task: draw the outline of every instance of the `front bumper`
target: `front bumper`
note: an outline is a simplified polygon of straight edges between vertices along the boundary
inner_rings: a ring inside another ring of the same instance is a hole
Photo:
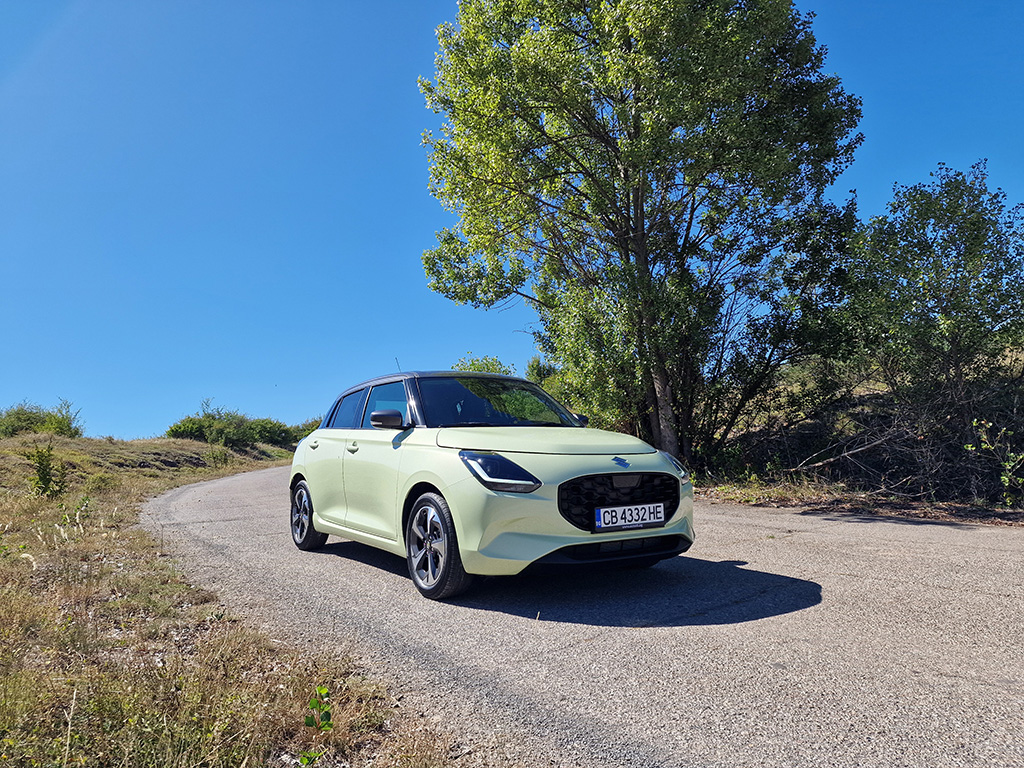
[[[654,559],[673,556],[687,549],[694,540],[692,486],[688,481],[681,482],[679,506],[664,527],[593,533],[574,526],[560,514],[558,507],[558,485],[583,474],[657,472],[679,476],[671,464],[660,453],[629,455],[629,469],[612,467],[608,456],[570,456],[504,453],[509,458],[543,481],[542,488],[528,494],[498,493],[486,489],[473,478],[469,477],[448,487],[445,495],[455,519],[461,557],[467,572],[484,575],[515,575],[537,561],[564,565]]]

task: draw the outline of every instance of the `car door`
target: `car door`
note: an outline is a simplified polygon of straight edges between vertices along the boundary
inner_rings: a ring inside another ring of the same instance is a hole
[[[343,525],[347,508],[343,469],[344,460],[347,455],[346,447],[360,421],[367,392],[365,388],[343,396],[334,409],[326,427],[318,430],[306,439],[305,468],[314,510],[322,519]]]
[[[399,537],[398,491],[397,485],[402,439],[408,432],[392,429],[374,429],[370,424],[370,414],[377,410],[399,410],[403,416],[403,423],[409,423],[408,400],[404,380],[377,385],[371,388],[359,429],[350,432],[351,439],[347,442],[344,469],[347,511],[344,526],[392,541]]]

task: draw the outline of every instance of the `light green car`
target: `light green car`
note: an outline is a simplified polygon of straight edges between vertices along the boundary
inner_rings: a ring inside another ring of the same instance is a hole
[[[686,551],[693,542],[692,486],[685,468],[673,457],[632,436],[584,427],[587,419],[572,414],[532,382],[512,377],[448,371],[404,373],[370,380],[344,391],[316,430],[298,444],[291,470],[291,533],[296,546],[304,551],[322,547],[331,534],[406,556],[414,585],[428,598],[445,599],[466,591],[475,575],[514,575],[529,567],[605,565],[644,567]]]

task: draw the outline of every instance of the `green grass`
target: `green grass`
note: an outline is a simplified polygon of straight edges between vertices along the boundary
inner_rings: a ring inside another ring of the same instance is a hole
[[[165,439],[128,442],[31,434],[0,440],[0,688],[0,766],[256,766],[320,754],[320,764],[445,765],[445,740],[426,738],[403,725],[381,686],[358,675],[348,660],[317,656],[278,644],[234,617],[210,593],[187,583],[174,564],[136,524],[141,501],[170,487],[279,463],[288,457],[269,449],[211,454],[210,447],[193,441]],[[67,489],[54,499],[31,492],[34,466],[27,456],[44,446],[51,446],[53,459],[67,467]],[[307,728],[308,703],[319,686],[329,691],[333,728]]]

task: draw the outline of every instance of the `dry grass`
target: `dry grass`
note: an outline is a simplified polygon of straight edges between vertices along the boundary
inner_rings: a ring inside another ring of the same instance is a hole
[[[764,506],[790,507],[811,513],[825,513],[853,517],[900,518],[943,523],[962,523],[1017,526],[1024,525],[1024,512],[1018,508],[996,507],[980,502],[973,504],[940,502],[853,490],[843,484],[807,478],[789,481],[765,480],[752,476],[745,479],[707,484],[695,489],[696,497],[704,500]]]
[[[211,594],[186,583],[172,561],[160,554],[152,539],[135,524],[142,500],[174,486],[263,466],[284,458],[269,451],[246,456],[183,440],[114,441],[52,437],[53,456],[67,466],[68,489],[54,500],[31,494],[29,480],[34,468],[24,454],[51,441],[50,435],[23,435],[0,442],[0,766],[195,766],[296,765],[301,755],[318,755],[317,765],[385,765],[440,766],[448,762],[442,741],[403,726],[383,688],[357,675],[346,660],[318,658],[280,645],[229,616]],[[328,689],[334,729],[323,731],[305,726],[309,700],[318,685]]]

